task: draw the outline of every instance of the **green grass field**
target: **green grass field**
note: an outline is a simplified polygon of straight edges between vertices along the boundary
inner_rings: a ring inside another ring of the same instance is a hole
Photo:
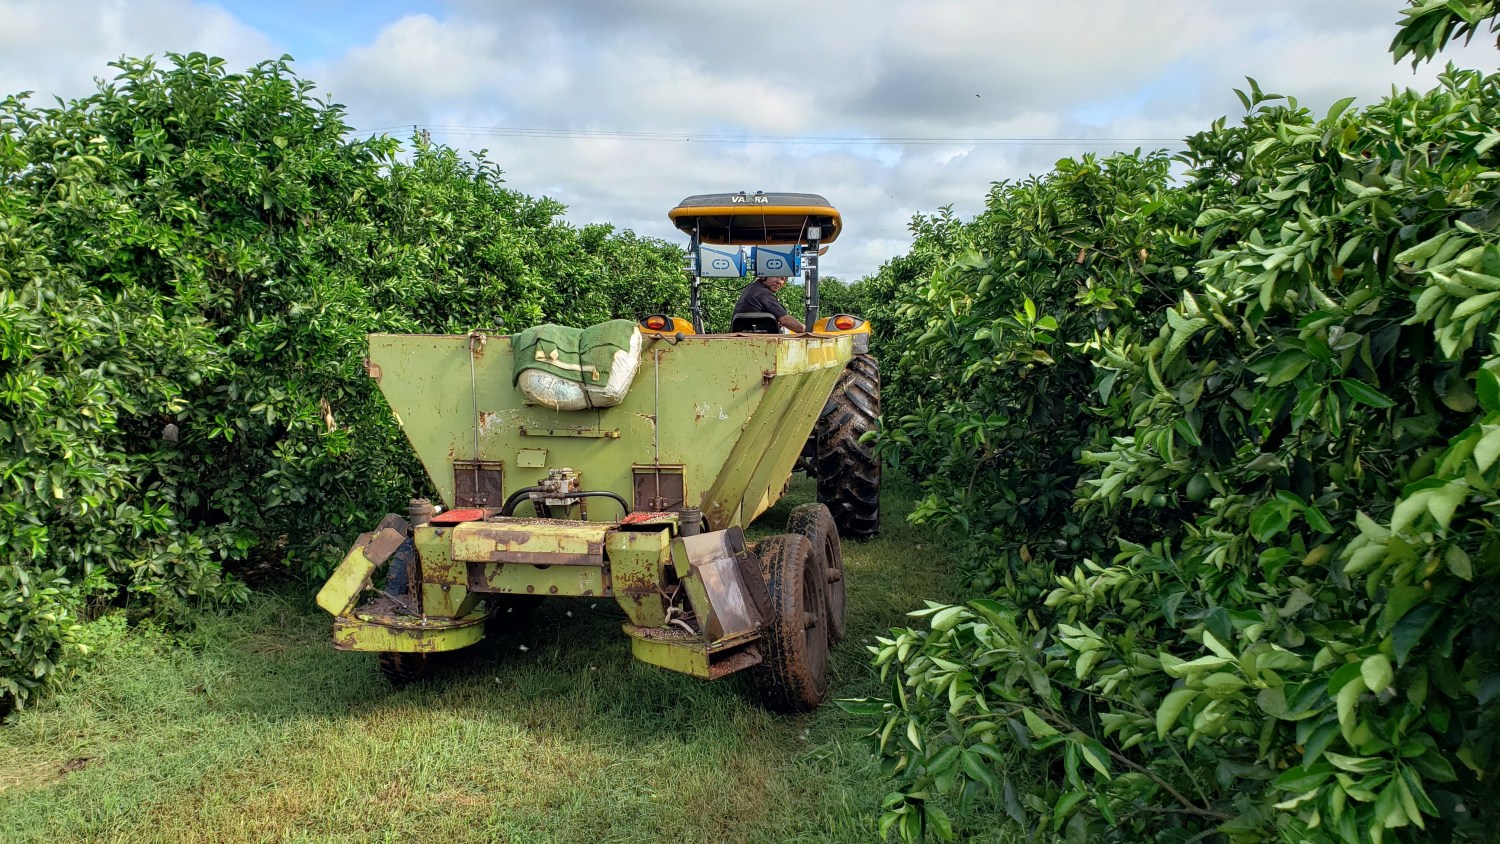
[[[859,723],[830,704],[805,717],[772,716],[753,703],[736,677],[713,685],[634,662],[613,603],[551,602],[528,631],[460,654],[433,681],[394,690],[377,674],[373,655],[334,652],[328,618],[314,607],[307,587],[259,595],[246,610],[227,617],[205,617],[194,630],[172,636],[142,630],[121,634],[119,619],[106,618],[94,636],[105,642],[94,669],[59,696],[0,727],[0,837],[5,841],[286,841],[705,842],[874,841],[884,780],[859,739]],[[869,694],[874,683],[863,644],[930,598],[951,593],[948,559],[903,520],[912,503],[903,489],[887,493],[881,539],[845,546],[850,592],[850,637],[835,650],[835,696]],[[811,499],[811,485],[799,480],[790,497],[756,523],[752,536],[779,532],[792,505]]]

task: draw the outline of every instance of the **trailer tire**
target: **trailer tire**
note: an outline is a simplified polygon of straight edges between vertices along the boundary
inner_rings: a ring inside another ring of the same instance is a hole
[[[845,572],[838,529],[828,508],[822,504],[806,504],[795,507],[788,517],[788,533],[804,536],[812,545],[814,566],[824,571],[827,585],[826,605],[830,645],[842,641],[846,633],[846,595]]]
[[[861,540],[875,537],[879,528],[881,465],[871,443],[861,441],[862,435],[876,429],[880,413],[880,376],[878,363],[872,355],[860,354],[853,357],[840,377],[821,414],[814,432],[815,442],[814,465],[819,501],[827,505],[842,537]]]
[[[378,659],[378,668],[391,684],[398,687],[422,680],[431,676],[435,662],[433,654],[420,652],[381,652]]]
[[[760,641],[763,662],[754,669],[756,686],[763,705],[772,711],[793,713],[811,711],[823,701],[828,691],[828,640],[826,580],[814,565],[813,545],[804,537],[796,534],[782,534],[760,541],[757,551],[770,595],[772,610]]]

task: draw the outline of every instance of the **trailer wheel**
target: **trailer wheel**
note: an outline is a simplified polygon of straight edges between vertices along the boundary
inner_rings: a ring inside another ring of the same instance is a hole
[[[793,509],[788,520],[787,532],[803,536],[812,544],[814,566],[823,570],[826,576],[829,638],[831,644],[841,641],[846,634],[846,595],[845,572],[838,529],[827,507],[822,504],[804,504]]]
[[[761,640],[762,662],[755,670],[756,685],[762,702],[768,709],[781,712],[806,712],[816,708],[826,696],[828,689],[828,662],[827,583],[822,571],[815,564],[812,544],[805,537],[795,534],[783,534],[760,541],[757,550],[772,602],[771,618],[767,620]]]
[[[379,654],[378,665],[380,671],[393,686],[400,686],[426,679],[432,673],[434,666],[433,654],[414,652],[383,652]]]
[[[871,443],[859,442],[864,433],[875,430],[880,413],[880,376],[878,363],[870,354],[853,356],[819,417],[815,432],[815,469],[819,501],[827,505],[842,536],[854,539],[870,539],[878,533],[881,466]]]

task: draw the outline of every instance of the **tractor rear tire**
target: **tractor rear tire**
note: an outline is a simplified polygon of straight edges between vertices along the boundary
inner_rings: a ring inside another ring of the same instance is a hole
[[[807,538],[813,547],[814,566],[823,570],[826,576],[829,637],[831,644],[836,644],[846,636],[846,595],[845,572],[838,529],[827,507],[822,504],[803,504],[793,509],[788,520],[787,532]]]
[[[435,666],[435,659],[433,654],[421,652],[383,652],[379,654],[378,665],[381,672],[393,686],[401,686],[428,678],[432,673]]]
[[[827,505],[842,537],[860,540],[875,537],[879,528],[881,465],[871,443],[859,441],[865,433],[875,430],[880,413],[880,376],[878,363],[870,354],[860,354],[851,359],[820,415],[815,432],[814,472],[817,482],[818,500]]]
[[[815,565],[813,546],[804,536],[785,533],[760,541],[757,550],[771,599],[772,611],[760,640],[763,662],[754,669],[757,689],[763,705],[773,711],[791,713],[812,711],[823,701],[828,691],[829,641],[827,619],[827,584],[824,572]]]

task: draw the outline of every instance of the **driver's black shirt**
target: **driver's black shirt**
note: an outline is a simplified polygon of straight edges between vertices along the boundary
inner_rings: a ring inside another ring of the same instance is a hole
[[[740,294],[733,311],[734,315],[755,312],[764,312],[772,314],[778,321],[789,313],[780,302],[774,293],[757,279],[745,287]]]

